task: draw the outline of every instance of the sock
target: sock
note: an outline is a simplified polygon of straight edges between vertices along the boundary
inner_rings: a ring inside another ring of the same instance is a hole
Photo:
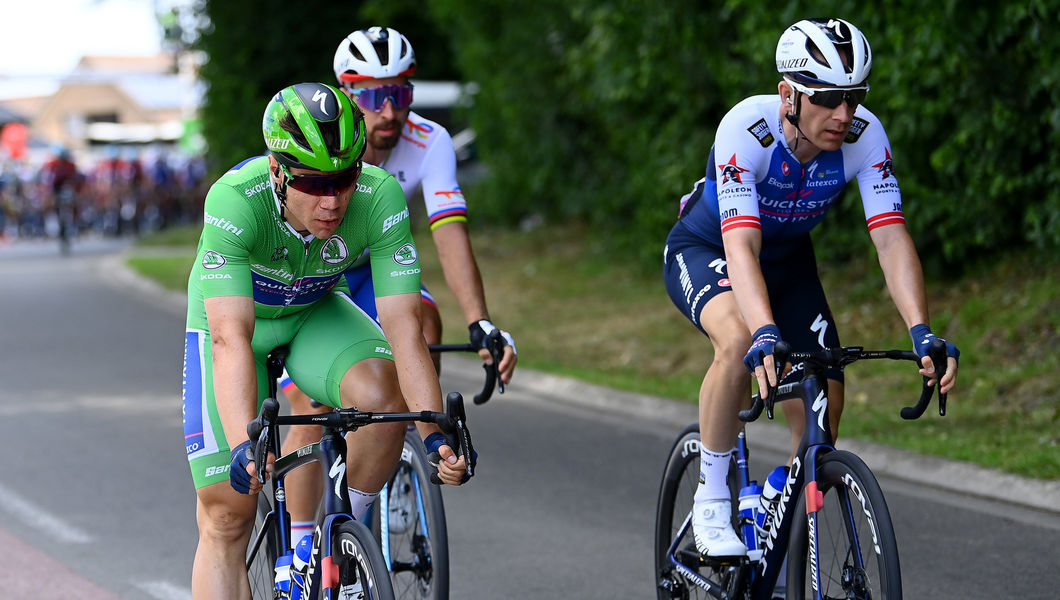
[[[296,545],[305,535],[310,534],[314,531],[315,525],[314,521],[292,521],[291,526],[291,540],[292,545]]]
[[[356,520],[361,520],[367,512],[378,496],[379,492],[369,493],[363,492],[351,487],[348,489],[351,503],[352,515]]]
[[[732,450],[722,453],[713,452],[700,445],[700,480],[695,495],[695,502],[723,499],[731,499],[731,494],[726,479],[728,473],[730,458]]]

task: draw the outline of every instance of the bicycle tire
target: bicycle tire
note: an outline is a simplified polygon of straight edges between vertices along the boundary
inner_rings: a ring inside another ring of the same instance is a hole
[[[818,568],[821,580],[823,598],[901,600],[902,588],[898,549],[892,522],[882,490],[868,466],[857,456],[849,452],[836,450],[822,456],[817,467],[817,481],[823,500],[818,516],[817,538],[819,550]],[[814,597],[812,577],[807,577],[809,536],[804,492],[795,510],[788,556],[788,598],[795,600]],[[851,559],[856,553],[858,557],[863,566],[853,565]]]
[[[425,448],[416,431],[406,433],[401,459],[387,485],[388,506],[376,510],[373,519],[373,531],[380,543],[383,529],[380,519],[385,515],[388,520],[388,536],[391,580],[396,598],[404,600],[449,600],[449,565],[447,527],[441,487],[430,482],[430,469]]]
[[[358,521],[349,520],[340,524],[335,531],[332,543],[332,560],[337,569],[339,582],[330,595],[326,595],[322,588],[320,592],[320,600],[345,600],[349,599],[370,600],[394,600],[394,592],[382,553],[375,538],[369,528]],[[357,595],[355,588],[359,588],[362,595]]]
[[[658,496],[655,532],[655,582],[658,600],[713,598],[707,591],[687,581],[670,563],[667,556],[669,548],[692,507],[695,492],[698,485],[700,466],[700,439],[698,425],[694,424],[687,427],[676,439],[668,456]],[[690,527],[678,545],[677,552],[682,554],[684,564],[695,563],[692,559],[699,556]],[[737,525],[738,490],[732,476],[736,468],[734,458],[730,464],[729,486],[732,499],[734,526]],[[712,570],[706,577],[724,588],[729,587],[728,576],[720,571]]]
[[[275,525],[275,521],[271,521],[270,528],[255,553],[254,542],[265,521],[265,518],[273,508],[265,491],[258,495],[257,512],[253,531],[247,551],[247,569],[251,592],[251,599],[256,600],[270,600],[274,599],[275,579],[275,566],[276,560],[279,555],[279,534]]]

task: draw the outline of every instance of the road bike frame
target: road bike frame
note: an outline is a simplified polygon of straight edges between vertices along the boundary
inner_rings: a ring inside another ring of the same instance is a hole
[[[456,437],[456,451],[460,456],[473,453],[461,396],[455,392],[447,397],[446,414],[428,411],[401,413],[375,413],[346,409],[320,414],[279,416],[279,402],[275,399],[276,381],[282,371],[286,350],[281,348],[268,355],[267,364],[270,395],[263,402],[259,416],[247,426],[249,439],[257,441],[254,445],[255,464],[263,465],[269,451],[277,456],[268,490],[274,503],[273,509],[265,518],[248,552],[248,566],[273,526],[278,530],[277,547],[280,554],[292,549],[290,516],[286,508],[285,476],[293,470],[311,462],[320,462],[325,492],[322,497],[324,518],[314,531],[314,542],[305,577],[306,598],[316,598],[323,590],[326,598],[339,583],[339,573],[333,560],[332,543],[335,529],[344,522],[353,520],[346,478],[346,443],[342,433],[373,423],[418,421],[436,423],[451,437]],[[280,456],[279,425],[323,425],[322,440],[302,447],[284,456]],[[263,468],[257,476],[265,485]],[[468,462],[468,476],[473,475],[472,465]]]
[[[920,361],[915,353],[902,351],[865,351],[859,347],[848,347],[814,353],[792,353],[783,348],[777,351],[777,364],[782,365],[789,358],[803,361],[800,366],[804,374],[801,381],[781,384],[769,390],[766,398],[754,395],[751,409],[739,411],[739,419],[745,422],[756,420],[764,408],[772,420],[774,402],[797,398],[802,399],[805,413],[805,426],[775,513],[768,515],[764,528],[770,532],[763,545],[761,557],[756,561],[743,558],[733,564],[734,576],[751,580],[726,586],[738,590],[749,586],[751,600],[770,600],[787,552],[794,516],[800,499],[805,493],[808,531],[809,573],[815,600],[821,600],[821,579],[817,569],[819,552],[817,513],[821,506],[821,495],[816,477],[818,463],[823,455],[835,450],[829,423],[827,383],[823,382],[825,369],[829,366],[843,366],[861,359],[888,359]],[[700,574],[681,559],[700,561],[698,553],[693,557],[679,551],[678,545],[691,526],[690,512],[667,551],[667,556],[672,566],[684,575],[686,579],[722,600],[729,600],[730,596],[723,587]],[[749,452],[745,434],[742,430],[732,453],[736,468],[731,474],[739,490],[748,485],[750,479],[748,470]],[[915,419],[922,415],[936,388],[927,386],[926,377],[923,392],[916,406],[904,408],[900,414],[906,419]],[[937,341],[931,345],[930,355],[935,365],[946,365],[945,344]],[[844,516],[849,522],[853,517],[854,506],[845,491],[840,490]],[[946,395],[939,393],[939,415],[945,415]],[[861,552],[852,553],[857,561],[856,567],[861,568]],[[939,366],[938,379],[942,377],[945,366]],[[829,362],[819,359],[822,354],[829,355]],[[744,539],[748,547],[752,547],[751,540]]]

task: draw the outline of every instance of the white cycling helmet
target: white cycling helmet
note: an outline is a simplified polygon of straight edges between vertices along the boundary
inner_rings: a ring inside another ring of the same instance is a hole
[[[344,85],[357,81],[410,75],[415,71],[416,63],[414,52],[407,38],[395,29],[380,27],[372,27],[368,29],[355,31],[342,40],[335,53],[333,65],[335,74],[340,84]]]
[[[869,76],[872,62],[871,49],[864,35],[853,25],[843,19],[811,19],[800,21],[788,28],[780,38],[776,51],[776,66],[781,74],[803,84],[825,84],[835,86],[854,86],[863,84]]]

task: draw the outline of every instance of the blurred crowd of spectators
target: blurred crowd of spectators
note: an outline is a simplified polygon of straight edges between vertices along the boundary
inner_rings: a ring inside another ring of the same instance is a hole
[[[95,153],[79,158],[64,148],[54,147],[38,161],[26,160],[16,161],[0,153],[0,240],[10,241],[21,238],[58,238],[64,241],[84,235],[113,236],[134,235],[201,220],[203,199],[209,183],[205,181],[205,166],[201,158],[190,157],[159,147],[126,147],[108,146]]]

